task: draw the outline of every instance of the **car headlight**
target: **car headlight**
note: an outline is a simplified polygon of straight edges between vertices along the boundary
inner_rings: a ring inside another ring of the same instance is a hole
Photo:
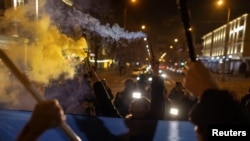
[[[139,92],[133,92],[132,97],[135,98],[141,98],[141,93]]]
[[[166,78],[167,76],[165,73],[160,75],[162,76],[160,77]]]
[[[140,78],[139,76],[137,77],[136,78],[137,81],[141,79]]]
[[[170,112],[171,115],[177,116],[179,113],[179,109],[175,107],[171,107],[169,112]]]
[[[152,81],[152,77],[150,77],[149,76],[148,81]]]

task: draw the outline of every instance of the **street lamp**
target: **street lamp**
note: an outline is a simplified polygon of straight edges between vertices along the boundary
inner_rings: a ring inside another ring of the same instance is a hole
[[[142,30],[145,30],[146,28],[145,24],[144,26],[143,24],[141,27]]]
[[[225,73],[226,67],[225,69],[226,65],[226,59],[228,47],[229,33],[229,25],[231,10],[229,6],[228,5],[227,3],[227,19],[226,24],[225,37],[225,41],[224,45],[223,56],[222,61],[223,59],[222,66],[222,76],[221,78],[224,83],[225,80]],[[222,0],[218,0],[217,4],[220,5],[218,6],[224,5],[224,1]]]
[[[175,37],[174,42],[176,42],[177,44],[178,40],[177,37],[176,39]]]
[[[128,2],[134,3],[137,1],[135,0],[124,0],[124,17],[123,22],[124,26],[123,24],[124,29],[126,29],[127,15],[127,8]]]
[[[176,52],[178,56],[177,61],[178,59],[178,69],[180,69],[181,65],[181,57],[182,59],[181,55],[182,51],[181,47],[181,43],[180,43],[178,38],[175,38],[174,41],[176,47],[175,48],[175,52]]]

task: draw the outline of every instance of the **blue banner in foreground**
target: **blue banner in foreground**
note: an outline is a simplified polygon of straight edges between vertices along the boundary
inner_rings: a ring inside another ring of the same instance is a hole
[[[157,120],[159,121],[151,120],[127,120],[120,118],[94,117],[76,115],[66,114],[67,118],[67,123],[78,136],[84,141],[104,141],[102,140],[115,141],[134,140],[138,141],[142,140],[147,141],[197,141],[194,130],[194,126],[190,122],[184,121],[169,121]],[[14,141],[18,134],[29,119],[32,113],[33,112],[26,111],[0,110],[0,141]],[[55,128],[47,131],[39,139],[39,141],[68,141],[69,139],[65,133],[59,128]]]

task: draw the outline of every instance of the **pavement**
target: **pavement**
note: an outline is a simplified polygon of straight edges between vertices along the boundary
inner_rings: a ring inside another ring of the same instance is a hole
[[[246,78],[245,79],[244,75],[234,74],[225,75],[225,81],[223,81],[222,76],[223,75],[217,74],[213,74],[213,75],[217,81],[218,85],[219,83],[220,88],[227,89],[232,91],[235,92],[237,100],[238,99],[239,99],[243,96],[248,93],[248,89],[250,88],[250,77]]]
[[[119,72],[118,68],[112,68],[108,69],[102,70],[97,70],[97,74],[100,79],[106,79],[107,85],[111,88],[112,92],[114,95],[118,92],[123,90],[124,86],[124,82],[129,78],[133,79],[134,81],[135,79],[135,77],[133,77],[129,74],[131,74],[131,70],[127,69],[123,75],[120,75]]]
[[[248,90],[250,87],[250,77],[246,78],[245,79],[244,75],[235,74],[225,75],[225,81],[222,81],[222,75],[220,74],[212,74],[220,87],[220,88],[225,89],[227,89],[234,92],[237,99],[239,99],[246,94],[247,94]],[[130,75],[132,70],[128,69],[125,71],[127,72],[120,76],[119,73],[118,68],[109,68],[111,69],[101,70],[97,70],[97,74],[101,80],[102,79],[105,78],[107,81],[107,83],[112,90],[112,91],[114,95],[119,91],[123,90],[124,85],[123,85],[126,79],[131,78],[135,80],[135,78]],[[176,74],[169,72],[167,72],[169,76],[169,79],[165,82],[167,88],[169,92],[174,85],[175,81],[182,81],[183,77],[182,75]]]

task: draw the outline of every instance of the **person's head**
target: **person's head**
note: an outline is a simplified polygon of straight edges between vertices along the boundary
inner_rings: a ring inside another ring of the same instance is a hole
[[[182,83],[178,81],[176,82],[176,86],[181,87],[182,87]]]
[[[81,105],[86,114],[89,115],[93,116],[96,115],[95,110],[95,105],[94,107],[93,103],[87,101],[83,101],[82,100]]]
[[[132,90],[136,88],[136,83],[131,79],[127,79],[124,84],[125,88],[125,89],[129,89]]]
[[[145,97],[140,97],[142,98],[134,99],[131,103],[129,109],[129,113],[131,114],[134,119],[141,119],[145,118],[148,113],[150,109],[150,100]]]
[[[195,126],[195,130],[197,134],[199,141],[206,141],[208,137],[208,127],[211,125],[219,125],[238,124],[247,123],[247,118],[234,98],[229,91],[225,91],[211,90],[207,90],[201,97],[199,103],[196,104],[191,110],[189,115],[189,119]]]

